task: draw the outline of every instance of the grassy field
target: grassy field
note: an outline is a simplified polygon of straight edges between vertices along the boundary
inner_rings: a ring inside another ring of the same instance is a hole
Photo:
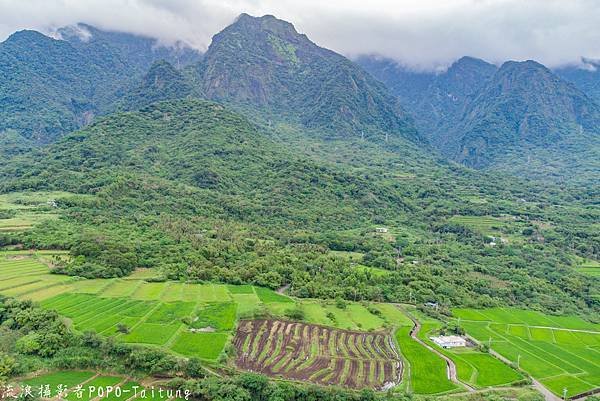
[[[80,196],[64,192],[16,192],[14,193],[0,195],[0,228],[0,232],[5,231],[19,231],[26,230],[38,223],[48,220],[59,218],[58,205],[62,199],[74,196]]]
[[[420,339],[452,360],[456,366],[458,378],[461,382],[466,383],[476,388],[482,388],[496,386],[508,385],[516,381],[523,379],[523,376],[517,371],[488,353],[481,352],[475,347],[444,349],[440,347],[429,338],[438,335],[443,323],[427,316],[421,313],[415,308],[411,308],[409,312],[421,322],[422,326],[419,336]]]
[[[596,277],[600,277],[600,262],[591,260],[586,260],[579,266],[575,269],[578,271],[585,274]]]
[[[562,395],[563,388],[567,388],[569,397],[600,386],[600,325],[587,322],[576,316],[552,316],[533,311],[505,308],[494,308],[485,310],[457,309],[453,312],[467,332],[479,341],[490,344],[492,349],[537,379],[557,395]]]
[[[445,361],[410,337],[411,326],[402,326],[396,332],[395,337],[403,356],[407,361],[407,368],[409,372],[410,388],[414,393],[421,394],[433,394],[447,392],[457,389],[457,386],[447,378],[446,367]]]

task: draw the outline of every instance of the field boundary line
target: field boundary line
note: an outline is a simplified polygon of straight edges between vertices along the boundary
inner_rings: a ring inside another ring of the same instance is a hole
[[[580,373],[586,373],[586,371],[581,370],[581,368],[567,361],[560,357],[537,346],[533,341],[530,346],[534,348],[539,351],[542,355],[547,354],[557,359],[567,365],[569,365],[581,371]],[[531,354],[539,359],[541,359],[540,357],[519,346],[509,339],[506,339],[509,343],[523,351]],[[546,359],[544,359],[547,363],[556,367],[564,371],[564,369],[550,362]],[[572,354],[565,350],[568,353],[580,359],[584,359]],[[567,372],[565,370],[565,373],[573,375],[573,373]],[[520,337],[513,336],[518,339]],[[521,340],[524,341],[526,340]]]
[[[152,308],[144,315],[140,317],[139,321],[130,328],[129,332],[130,332],[146,321],[149,316],[157,309],[159,308],[162,303],[161,302],[157,302],[157,304]],[[120,333],[120,334],[115,337],[122,337],[124,333]],[[146,301],[141,301],[144,302],[148,302]]]
[[[524,326],[530,328],[548,329],[555,330],[567,331],[576,332],[580,332],[600,335],[600,331],[591,330],[587,329],[573,329],[561,327],[548,326],[534,325],[529,325],[522,323],[501,323],[491,320],[480,320],[464,319],[460,318],[461,322],[482,323],[487,323],[489,329],[489,324],[495,324],[506,325],[507,327],[511,325],[518,326]]]

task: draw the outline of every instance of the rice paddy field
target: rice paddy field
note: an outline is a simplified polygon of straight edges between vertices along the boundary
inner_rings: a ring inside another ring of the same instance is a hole
[[[140,270],[128,277],[120,279],[85,279],[52,274],[49,267],[54,257],[66,257],[59,253],[14,251],[0,253],[0,294],[38,301],[43,307],[57,310],[77,332],[91,330],[123,342],[163,348],[181,356],[199,358],[210,364],[230,362],[242,370],[262,371],[271,376],[324,384],[335,384],[358,388],[382,388],[402,380],[401,386],[417,394],[439,394],[465,390],[448,378],[445,361],[437,354],[409,336],[414,323],[408,315],[415,317],[423,324],[418,338],[435,348],[428,336],[440,328],[442,323],[419,313],[414,306],[377,303],[337,302],[309,299],[294,299],[269,289],[249,285],[201,284],[170,281],[163,282],[145,281],[154,278],[154,271]],[[519,367],[558,394],[567,383],[571,395],[600,386],[600,326],[574,317],[547,316],[536,312],[497,308],[485,310],[457,309],[455,315],[470,335],[481,342],[491,342],[493,350],[515,364],[520,354]],[[477,389],[508,385],[522,379],[523,374],[489,354],[468,348],[460,350],[438,350],[456,364],[459,380]],[[300,310],[304,316],[303,322],[289,322],[286,317],[293,310]],[[302,353],[306,363],[296,367],[290,362]],[[235,355],[227,360],[224,350],[232,343]]]
[[[410,336],[412,326],[402,326],[395,332],[395,337],[400,350],[406,361],[406,368],[407,372],[406,376],[408,389],[417,394],[434,394],[450,392],[459,388],[447,378],[446,362],[437,355],[424,347]]]
[[[290,309],[300,309],[304,314],[306,323],[328,326],[342,330],[369,331],[389,330],[398,324],[410,324],[410,320],[391,304],[379,304],[347,303],[342,307],[334,303],[315,300],[296,300],[268,289],[248,285],[196,284],[177,282],[148,282],[143,279],[153,277],[153,272],[141,270],[124,279],[86,279],[52,274],[46,262],[52,259],[52,254],[20,252],[2,252],[0,256],[0,294],[37,301],[44,307],[57,310],[60,314],[68,319],[73,329],[81,332],[91,330],[127,343],[164,347],[179,355],[197,357],[209,362],[217,362],[223,354],[223,350],[233,337],[238,320],[258,315],[278,317],[284,317]]]
[[[596,277],[600,277],[600,262],[596,261],[585,261],[579,266],[575,269],[577,270],[581,273]]]
[[[467,333],[478,341],[489,344],[493,350],[538,380],[555,394],[561,395],[565,387],[569,397],[600,387],[600,325],[585,321],[575,316],[552,316],[533,311],[507,308],[495,308],[486,310],[456,309],[453,313]]]
[[[29,391],[33,397],[70,401],[80,400],[85,401],[95,400],[112,401],[123,401],[131,399],[149,399],[159,401],[165,401],[169,399],[183,399],[171,390],[164,389],[156,382],[149,382],[143,385],[139,382],[120,375],[106,374],[89,371],[79,371],[69,370],[67,371],[58,371],[20,379],[16,383],[22,392]]]
[[[442,327],[443,323],[421,313],[413,307],[405,306],[413,316],[417,318],[421,324],[421,329],[418,335],[420,339],[443,354],[454,362],[456,366],[457,374],[459,380],[474,388],[479,389],[490,387],[506,386],[523,379],[525,377],[516,370],[488,353],[482,352],[476,347],[443,349],[432,341],[430,337],[439,335],[439,331]]]
[[[380,389],[392,387],[400,382],[402,367],[400,356],[390,334],[386,332],[371,333],[346,331],[323,326],[294,322],[274,320],[242,320],[239,325],[233,343],[236,350],[235,364],[240,369],[262,373],[271,376],[328,385],[335,385],[357,389],[366,387]]]
[[[510,216],[503,216],[499,217],[491,216],[471,216],[457,215],[450,218],[449,222],[466,227],[483,235],[492,236],[506,240],[512,243],[522,241],[523,237],[521,234],[522,229],[529,225]]]

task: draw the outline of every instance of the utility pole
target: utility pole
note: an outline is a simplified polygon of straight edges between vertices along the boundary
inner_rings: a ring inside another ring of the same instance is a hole
[[[488,348],[491,348],[492,341],[492,337],[489,337],[488,342]]]
[[[520,369],[520,364],[521,354],[518,354],[517,363],[517,369]]]
[[[567,387],[563,388],[563,399],[566,400],[567,398],[566,399],[567,395],[567,388],[565,388]]]

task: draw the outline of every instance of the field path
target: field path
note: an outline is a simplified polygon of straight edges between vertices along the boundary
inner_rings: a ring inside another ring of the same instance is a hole
[[[424,342],[418,337],[421,327],[420,322],[414,318],[411,314],[405,312],[406,315],[411,319],[414,324],[413,328],[411,329],[410,336],[424,347],[433,352],[440,357],[446,362],[447,368],[448,379],[457,384],[464,387],[470,392],[475,392],[475,389],[471,386],[459,380],[457,376],[457,372],[455,363],[449,358]]]

